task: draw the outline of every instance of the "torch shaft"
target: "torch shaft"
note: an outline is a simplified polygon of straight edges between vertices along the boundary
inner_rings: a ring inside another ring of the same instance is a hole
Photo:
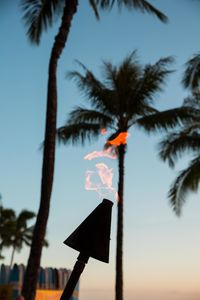
[[[80,276],[83,271],[85,267],[85,262],[84,262],[77,260],[77,261],[74,266],[73,270],[69,279],[65,287],[61,296],[60,300],[69,300],[71,297],[78,281],[80,277]]]

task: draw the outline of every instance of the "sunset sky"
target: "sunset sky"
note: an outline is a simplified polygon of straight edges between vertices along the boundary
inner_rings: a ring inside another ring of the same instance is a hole
[[[157,144],[162,135],[147,135],[133,127],[127,140],[128,144],[125,171],[124,277],[125,300],[200,300],[200,203],[199,194],[189,194],[180,219],[175,216],[168,202],[167,193],[170,185],[179,170],[186,166],[191,156],[187,156],[177,164],[177,168],[172,170],[158,158]],[[172,67],[173,71],[162,93],[157,96],[156,107],[161,110],[179,106],[188,94],[180,85],[185,62],[200,50],[200,0],[154,0],[150,2],[165,13],[169,18],[169,24],[163,24],[153,16],[124,10],[120,14],[117,9],[109,13],[101,13],[101,20],[97,21],[86,1],[81,1],[78,12],[74,18],[68,42],[58,66],[58,126],[63,125],[69,111],[77,104],[86,103],[74,83],[66,79],[66,72],[72,70],[79,70],[76,59],[82,62],[101,78],[101,60],[109,60],[117,65],[128,54],[137,48],[139,61],[143,64],[156,62],[160,57],[174,56],[175,62]],[[59,22],[43,36],[39,47],[33,45],[27,40],[20,10],[11,0],[12,6],[5,5],[0,13],[0,102],[0,137],[1,141],[0,154],[0,191],[4,206],[13,208],[18,212],[25,208],[37,212],[39,200],[42,157],[41,145],[44,134],[47,76],[48,62],[53,41]],[[102,198],[94,191],[86,191],[84,187],[86,170],[95,171],[95,164],[101,162],[106,163],[113,171],[113,187],[117,189],[117,161],[105,157],[89,161],[83,159],[89,152],[102,150],[107,135],[102,135],[98,142],[88,144],[84,147],[57,146],[55,176],[47,236],[50,244],[49,248],[43,250],[42,266],[63,267],[72,268],[79,253],[62,244],[65,239],[102,200],[104,196],[115,202],[113,207],[110,252],[110,261],[109,265],[90,258],[81,279],[80,300],[114,300],[116,228],[116,212],[117,208],[113,193],[104,192]],[[16,254],[15,261],[26,264],[29,250],[25,248],[21,253]],[[9,264],[11,251],[5,253],[5,263]]]

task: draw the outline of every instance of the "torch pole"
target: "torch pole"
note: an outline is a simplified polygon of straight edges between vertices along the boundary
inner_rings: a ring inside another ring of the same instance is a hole
[[[71,297],[78,281],[80,277],[80,276],[83,271],[85,267],[85,264],[88,262],[89,256],[85,256],[80,253],[75,264],[71,274],[69,280],[68,280],[66,285],[61,296],[60,300],[70,300]]]

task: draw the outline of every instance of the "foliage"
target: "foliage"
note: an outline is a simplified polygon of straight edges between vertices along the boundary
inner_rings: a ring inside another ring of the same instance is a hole
[[[0,209],[0,252],[5,248],[10,248],[10,246],[13,250],[12,261],[14,254],[15,250],[20,252],[23,247],[23,245],[30,246],[31,246],[31,244],[33,233],[34,226],[29,227],[27,223],[35,217],[35,213],[31,211],[26,210],[22,210],[17,217],[15,210],[4,208],[1,204]],[[45,239],[44,246],[48,246],[48,243]],[[1,256],[2,260],[5,257]]]
[[[185,71],[184,73],[182,82],[185,88],[188,88],[193,91],[198,90],[200,87],[200,53],[196,53],[198,54],[194,54],[192,58],[188,60],[186,64],[185,65]]]
[[[47,31],[49,27],[53,25],[55,20],[59,17],[62,18],[63,9],[66,1],[62,0],[53,0],[49,1],[39,0],[21,0],[20,4],[22,9],[24,13],[23,18],[25,22],[27,29],[27,35],[31,42],[38,44],[40,43],[41,36],[43,32]],[[87,0],[94,13],[97,19],[100,19],[99,10],[111,10],[115,4],[119,9],[126,8],[129,10],[138,10],[142,12],[146,12],[154,15],[163,22],[167,22],[167,16],[152,5],[149,1],[143,0],[95,0]]]
[[[190,113],[190,118],[185,119],[182,124],[177,124],[178,128],[167,134],[165,138],[160,142],[159,147],[159,155],[162,160],[168,162],[170,167],[174,167],[176,162],[185,154],[189,153],[193,154],[193,158],[190,162],[188,166],[184,170],[180,171],[178,175],[172,184],[168,193],[168,196],[173,209],[178,216],[180,216],[183,204],[184,204],[188,193],[192,191],[193,192],[197,192],[200,180],[200,112],[200,95],[196,91],[192,96],[185,99],[183,105],[178,109],[182,110],[182,108],[186,109]]]
[[[2,256],[2,252],[5,247],[10,247],[11,243],[11,233],[13,229],[13,222],[15,218],[15,214],[14,210],[10,209],[3,208],[3,206],[1,203],[0,208],[0,259],[4,259],[4,256]]]
[[[184,170],[180,171],[172,184],[168,193],[168,196],[173,209],[178,216],[180,216],[183,205],[189,192],[197,192],[199,186],[200,178],[200,113],[200,53],[198,53],[186,62],[182,82],[184,87],[189,89],[192,94],[183,101],[183,104],[177,111],[185,110],[189,114],[189,118],[186,118],[182,124],[177,122],[178,130],[177,128],[168,134],[160,143],[160,158],[164,161],[168,161],[170,167],[174,167],[176,161],[185,154],[189,153],[193,155],[193,157],[188,166]]]

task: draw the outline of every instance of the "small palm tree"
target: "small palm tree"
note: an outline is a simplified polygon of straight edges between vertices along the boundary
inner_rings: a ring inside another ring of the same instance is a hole
[[[3,207],[2,202],[0,205],[0,259],[4,259],[4,257],[2,254],[3,248],[10,247],[11,245],[11,232],[13,227],[12,225],[15,218],[15,214],[14,210],[10,209],[7,209]]]
[[[35,213],[32,212],[27,210],[24,210],[20,212],[20,213],[13,221],[12,227],[11,230],[11,240],[12,252],[11,256],[10,267],[12,266],[14,257],[15,251],[21,251],[22,248],[24,244],[31,247],[31,243],[33,234],[33,226],[29,227],[28,226],[27,222],[35,217]]]
[[[55,16],[60,15],[61,23],[54,41],[49,61],[48,80],[47,101],[46,118],[43,161],[41,188],[40,205],[34,231],[32,244],[22,289],[22,293],[26,300],[34,300],[37,281],[37,275],[40,263],[41,254],[49,213],[50,201],[53,182],[54,171],[55,151],[56,124],[57,114],[57,65],[68,38],[73,18],[77,11],[79,2],[78,0],[47,0],[21,0],[22,8],[24,12],[24,17],[27,28],[27,34],[31,42],[39,44],[42,33],[48,29],[53,23]],[[153,6],[146,0],[88,0],[88,1],[98,19],[99,17],[98,9],[107,10],[111,10],[115,3],[119,7],[125,7],[133,10],[137,9],[143,12],[147,12],[152,14],[159,18],[163,22],[167,22],[167,17]]]
[[[33,233],[33,226],[28,228],[27,223],[28,221],[35,217],[35,213],[31,212],[32,211],[25,210],[21,211],[19,215],[16,218],[16,214],[13,209],[9,209],[3,208],[2,204],[0,207],[0,250],[2,251],[3,248],[8,248],[12,247],[12,250],[10,266],[11,267],[13,263],[14,255],[16,250],[19,251],[21,250],[24,244],[28,246],[32,245],[31,244],[32,237]]]
[[[125,58],[121,64],[117,67],[108,62],[103,62],[103,82],[96,78],[94,74],[83,65],[84,75],[76,71],[69,73],[69,77],[75,80],[79,89],[83,91],[92,108],[81,107],[77,107],[70,113],[65,125],[59,128],[57,132],[59,142],[66,144],[71,142],[73,144],[82,143],[83,146],[85,141],[100,137],[102,127],[111,132],[105,147],[113,147],[111,141],[120,133],[127,132],[133,127],[140,127],[147,131],[155,131],[158,129],[166,129],[172,127],[183,119],[187,117],[185,108],[178,110],[175,109],[163,112],[158,112],[153,105],[157,93],[161,91],[167,76],[170,72],[167,68],[172,61],[171,57],[161,59],[152,65],[148,64],[143,67],[139,64],[135,51],[132,54]],[[117,232],[116,276],[116,283],[115,296],[116,300],[123,300],[123,259],[122,255],[123,251],[123,211],[124,199],[123,195],[124,187],[124,162],[127,149],[127,145],[122,143],[115,147],[118,157],[118,168],[119,172],[118,187],[118,193],[119,199],[118,203]]]
[[[160,150],[159,154],[161,159],[168,162],[169,166],[173,168],[178,159],[184,155],[184,154],[191,153],[193,154],[193,158],[185,169],[180,172],[172,184],[168,194],[169,199],[173,209],[178,216],[180,216],[183,204],[184,205],[188,192],[197,192],[200,181],[200,94],[196,92],[190,97],[189,97],[184,101],[183,106],[190,111],[191,117],[183,122],[181,126],[169,133],[159,144]]]

